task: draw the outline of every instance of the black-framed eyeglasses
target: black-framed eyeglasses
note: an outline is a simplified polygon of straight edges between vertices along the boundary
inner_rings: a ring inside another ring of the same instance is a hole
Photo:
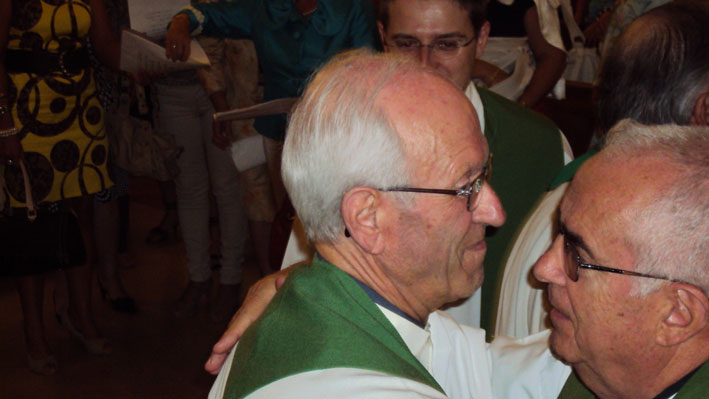
[[[449,58],[454,56],[458,53],[460,49],[469,46],[476,38],[474,35],[469,41],[464,38],[451,37],[453,38],[439,38],[428,44],[421,43],[418,39],[412,38],[398,38],[394,39],[392,44],[385,42],[387,46],[396,48],[398,52],[407,53],[419,52],[421,48],[426,47],[438,56],[442,58]]]
[[[564,242],[564,251],[566,258],[564,264],[565,271],[570,280],[577,283],[579,276],[578,272],[579,268],[584,268],[599,271],[620,274],[630,276],[665,280],[673,282],[677,282],[686,283],[686,282],[666,277],[646,274],[620,269],[584,263],[575,246],[567,240],[566,236],[562,235]]]
[[[481,172],[463,189],[458,190],[446,189],[410,188],[412,187],[398,187],[379,189],[380,191],[391,192],[404,192],[421,193],[438,194],[458,196],[467,196],[467,210],[472,212],[477,208],[480,196],[478,196],[485,183],[490,181],[489,180],[492,168],[492,153],[490,153],[486,163]]]

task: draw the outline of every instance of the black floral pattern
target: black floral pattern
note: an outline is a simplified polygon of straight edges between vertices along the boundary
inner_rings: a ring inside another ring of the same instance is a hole
[[[10,98],[13,104],[25,153],[26,162],[35,202],[55,201],[72,196],[90,194],[110,187],[111,181],[106,172],[107,151],[103,121],[103,112],[96,95],[91,68],[87,64],[84,70],[74,76],[65,76],[60,70],[42,76],[30,73],[10,74]],[[8,48],[42,51],[61,51],[85,46],[88,39],[85,35],[90,11],[86,0],[13,0],[13,13]],[[20,168],[7,166],[4,173],[7,193],[16,201],[25,203],[24,181]],[[37,26],[43,11],[52,13],[49,26]]]

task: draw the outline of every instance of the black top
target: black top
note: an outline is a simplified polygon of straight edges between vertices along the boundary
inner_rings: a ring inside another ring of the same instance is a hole
[[[511,6],[507,6],[501,3],[497,0],[490,0],[487,10],[487,19],[491,26],[489,37],[526,37],[527,33],[524,26],[524,16],[528,9],[536,5],[533,0],[515,0]]]

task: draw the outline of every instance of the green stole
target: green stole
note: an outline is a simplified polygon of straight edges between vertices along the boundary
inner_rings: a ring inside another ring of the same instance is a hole
[[[311,265],[295,269],[276,295],[262,316],[245,333],[236,349],[225,391],[224,398],[241,398],[272,382],[285,377],[309,371],[340,367],[372,370],[420,382],[444,393],[444,391],[410,351],[396,330],[364,291],[349,275],[315,255]]]
[[[709,398],[709,361],[707,361],[682,387],[674,399],[705,399]],[[558,397],[560,399],[596,399],[595,395],[583,385],[573,372],[572,372]]]
[[[486,239],[487,251],[484,262],[485,277],[482,286],[481,328],[486,329],[488,340],[495,327],[499,295],[503,274],[503,267],[518,231],[538,199],[546,190],[563,165],[563,152],[559,130],[550,120],[539,114],[526,109],[496,94],[484,89],[478,88],[484,109],[485,129],[484,133],[493,156],[491,183],[499,197],[507,216],[505,224]]]

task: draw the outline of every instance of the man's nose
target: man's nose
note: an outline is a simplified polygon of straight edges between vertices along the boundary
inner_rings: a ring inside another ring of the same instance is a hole
[[[499,227],[503,225],[506,219],[506,215],[498,196],[489,184],[485,183],[479,195],[481,196],[477,208],[471,212],[471,216],[474,223],[480,223],[490,225],[495,227]]]
[[[533,267],[533,275],[539,282],[560,285],[565,285],[567,280],[565,275],[564,268],[565,257],[564,256],[564,240],[562,235],[558,234],[548,249],[537,261]]]
[[[432,67],[433,50],[431,46],[426,45],[422,45],[419,49],[419,57],[421,64],[427,67]]]

